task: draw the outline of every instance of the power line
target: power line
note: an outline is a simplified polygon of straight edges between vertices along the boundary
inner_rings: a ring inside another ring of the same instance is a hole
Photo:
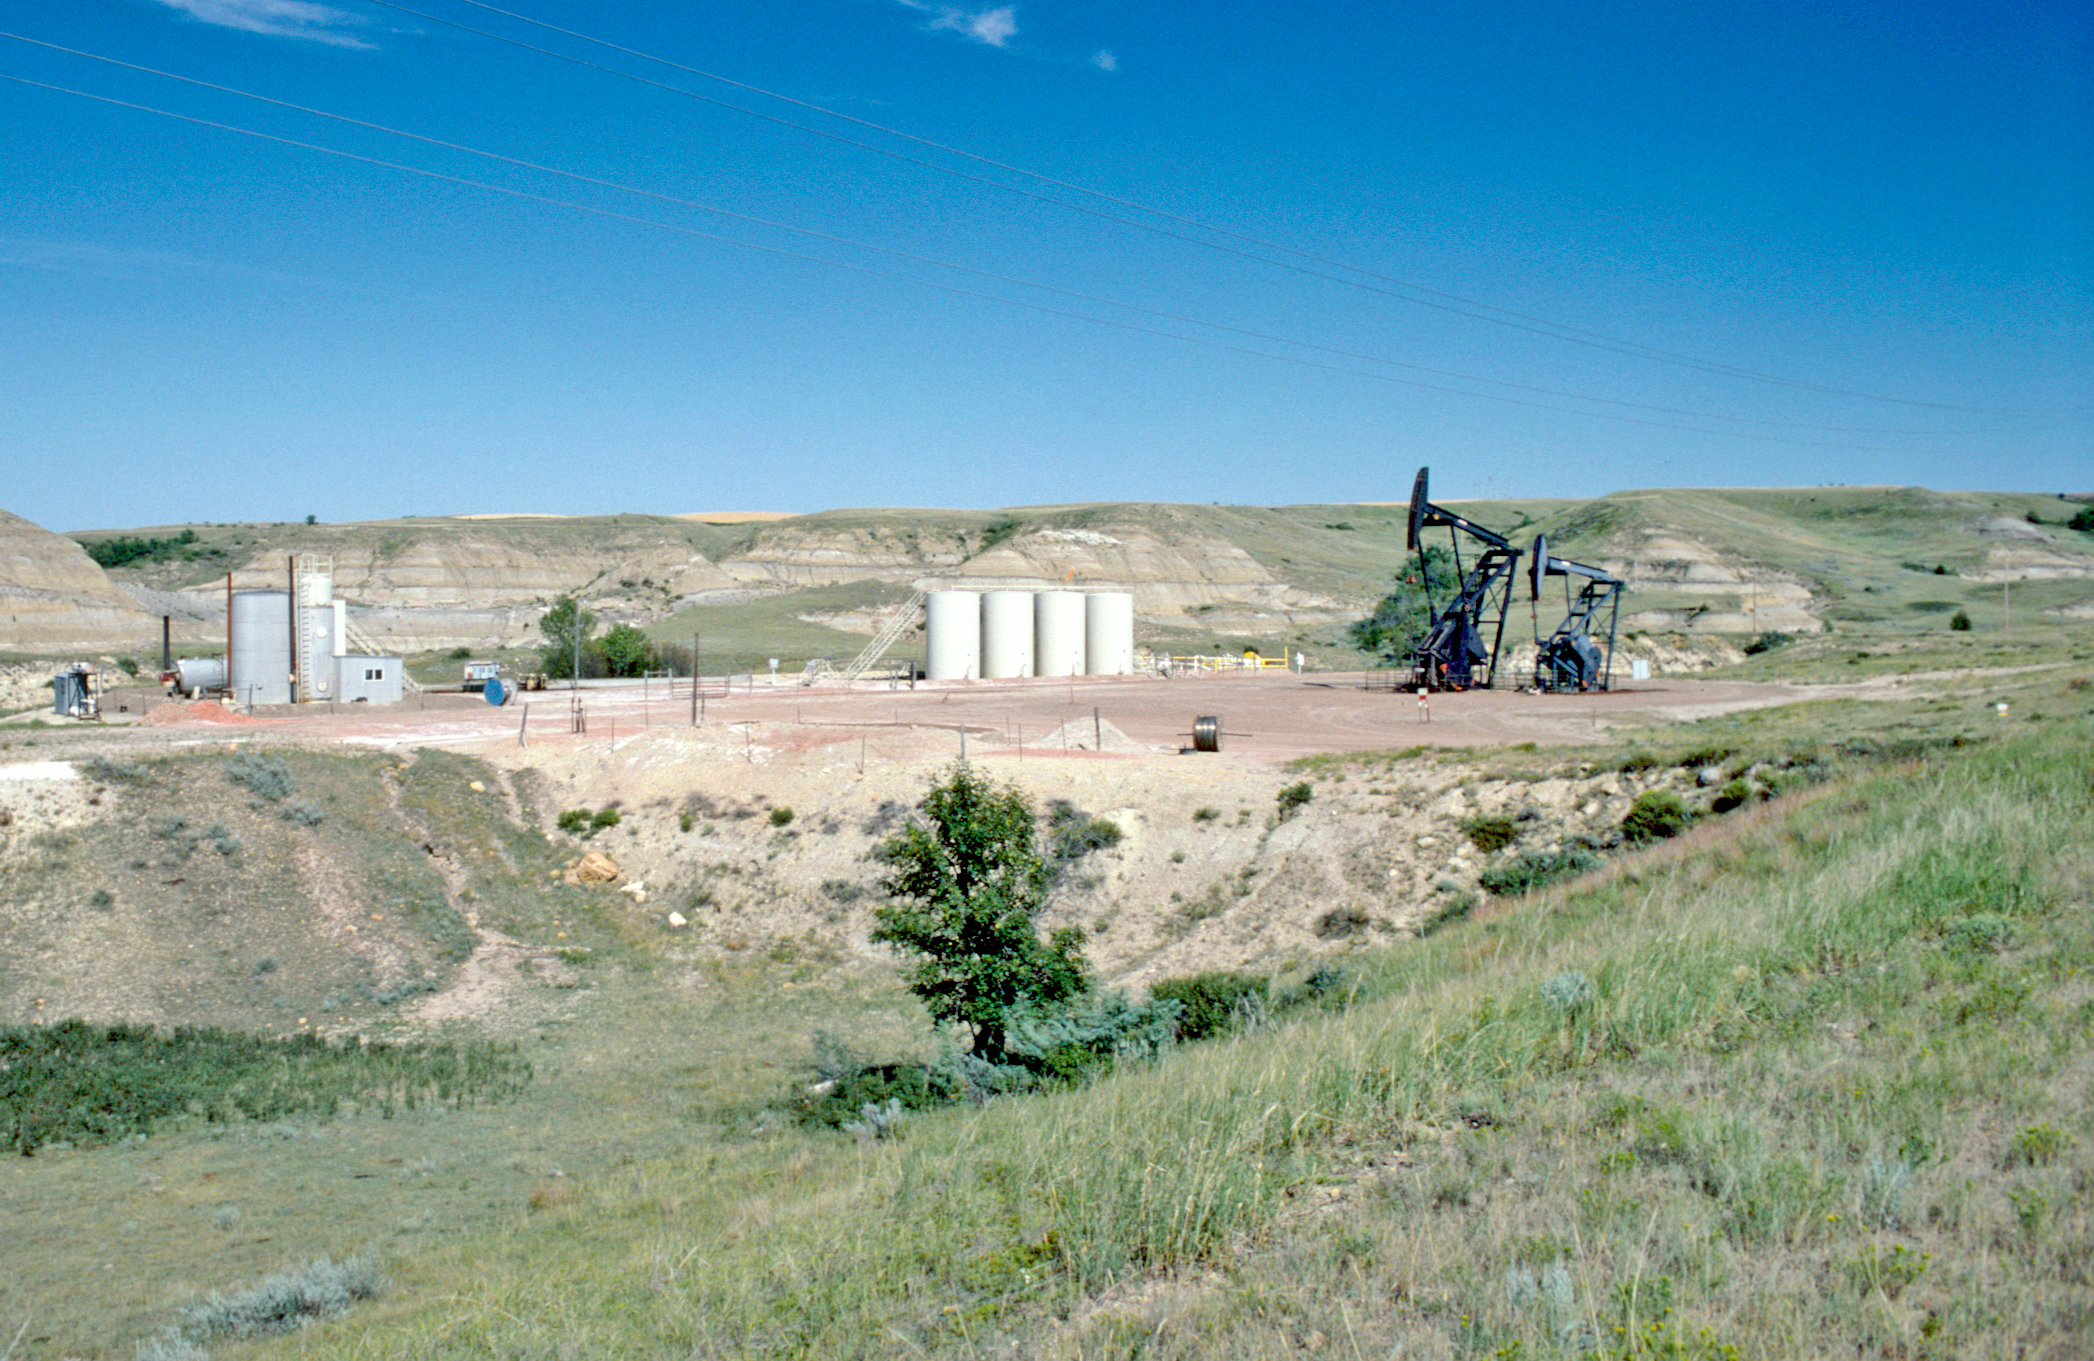
[[[1098,305],[1343,358],[1533,394],[1695,419],[1844,434],[1928,437],[1944,432],[1836,426],[1669,407],[1518,383],[1403,361],[1156,309],[763,218],[648,189],[518,158],[229,86],[0,30],[3,38],[337,122],[595,186],[628,193],[738,221]]]
[[[1080,213],[1408,303],[1547,338],[1716,375],[1867,401],[1987,416],[2018,416],[2026,413],[1887,396],[1769,374],[1574,327],[1386,275],[1077,184],[637,49],[631,48],[477,0],[456,2],[528,25],[764,97],[1058,188],[1220,236],[1446,301],[1434,302],[1155,227],[928,162],[812,127],[617,70],[411,8],[394,0],[367,0],[373,4],[595,70],[691,97],[723,108]]]
[[[1250,348],[1025,301],[779,247],[750,242],[712,232],[440,172],[15,75],[0,72],[0,78],[24,85],[424,178],[777,256],[826,266],[978,300],[1250,357],[1436,392],[1590,418],[1757,442],[1873,453],[1910,452],[1881,446],[1862,446],[1701,427],[1579,409],[1491,393],[1482,393]]]

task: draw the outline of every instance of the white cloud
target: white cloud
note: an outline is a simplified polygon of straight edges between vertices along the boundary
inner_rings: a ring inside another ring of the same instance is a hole
[[[183,12],[202,22],[268,35],[290,37],[350,48],[367,48],[373,45],[345,31],[368,22],[363,17],[309,0],[157,0],[161,4]]]
[[[1115,72],[1118,67],[1117,59],[1111,51],[1101,49],[1091,59],[1091,64],[1106,72]]]
[[[972,11],[948,5],[929,3],[925,0],[899,0],[905,7],[935,14],[928,26],[932,29],[956,31],[987,45],[1004,48],[1018,30],[1015,18],[1015,6],[1002,6],[986,10]]]

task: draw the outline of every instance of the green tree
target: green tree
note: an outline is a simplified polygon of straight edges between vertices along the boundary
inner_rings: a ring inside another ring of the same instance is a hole
[[[583,670],[587,672],[594,648],[591,640],[596,624],[594,613],[581,609],[577,600],[570,595],[557,599],[537,623],[545,642],[538,649],[540,668],[548,677],[558,679],[575,678],[577,635],[579,631]]]
[[[873,940],[899,947],[915,956],[904,976],[935,1019],[969,1026],[974,1054],[993,1063],[1006,1061],[1008,1016],[1016,1008],[1053,1008],[1090,992],[1091,974],[1081,951],[1084,933],[1078,928],[1059,930],[1043,942],[1035,921],[1045,902],[1050,876],[1037,842],[1033,811],[1021,790],[995,784],[962,761],[932,786],[922,805],[922,814],[876,849],[874,857],[889,868],[881,887],[890,900],[875,910]]]
[[[633,676],[656,666],[656,652],[654,643],[643,630],[632,624],[620,624],[613,627],[597,645],[609,676]]]
[[[1429,545],[1423,552],[1425,578],[1421,581],[1417,562],[1411,562],[1390,592],[1367,618],[1350,625],[1349,633],[1355,648],[1391,661],[1408,661],[1430,626],[1430,600],[1447,601],[1458,588],[1452,555],[1443,545]]]

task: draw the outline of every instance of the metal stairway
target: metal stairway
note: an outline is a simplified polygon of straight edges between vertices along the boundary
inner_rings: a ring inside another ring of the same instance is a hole
[[[884,656],[906,631],[913,627],[926,598],[926,591],[918,589],[889,616],[875,636],[851,662],[835,674],[844,683],[855,681]]]

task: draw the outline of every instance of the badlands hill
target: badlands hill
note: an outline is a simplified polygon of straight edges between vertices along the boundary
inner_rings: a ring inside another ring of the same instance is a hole
[[[919,586],[999,582],[1131,590],[1144,640],[1175,647],[1288,643],[1335,662],[1345,655],[1344,626],[1368,610],[1406,563],[1402,505],[1222,506],[1110,503],[992,510],[853,509],[794,516],[435,517],[347,524],[211,524],[49,534],[13,516],[0,517],[0,650],[37,655],[96,647],[156,651],[158,615],[175,615],[178,639],[206,647],[220,635],[226,574],[238,589],[281,587],[290,555],[325,556],[363,631],[401,652],[529,646],[536,618],[555,597],[575,593],[606,622],[635,622],[665,638],[737,636],[795,657],[853,654],[880,614]],[[2094,536],[2065,527],[2080,503],[2058,496],[1888,488],[1630,490],[1587,501],[1462,502],[1464,512],[1522,544],[1545,532],[1555,554],[1605,567],[1629,580],[1625,628],[1703,634],[1810,633],[1845,624],[1939,627],[1946,611],[1992,607],[2002,582],[2018,582],[2022,611],[2085,614],[2094,604]],[[196,539],[105,573],[79,547],[123,535],[170,540],[187,527]]]

